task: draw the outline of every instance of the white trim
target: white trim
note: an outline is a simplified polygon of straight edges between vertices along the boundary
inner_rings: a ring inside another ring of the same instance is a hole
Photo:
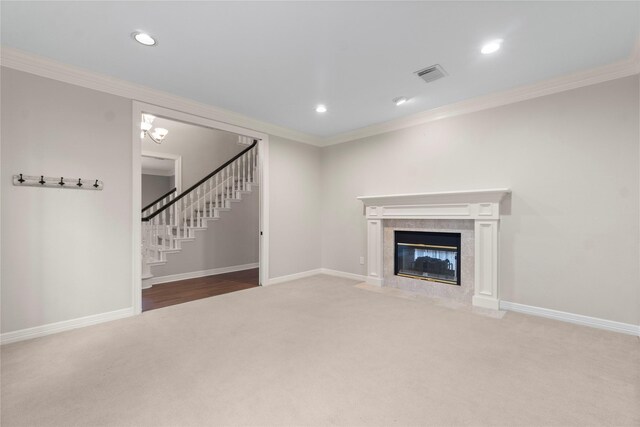
[[[21,71],[91,89],[151,104],[165,106],[180,111],[187,111],[195,115],[230,124],[313,145],[321,145],[319,138],[300,132],[252,118],[226,109],[209,105],[113,77],[56,61],[12,48],[2,46],[0,53],[0,65]]]
[[[431,109],[405,117],[365,127],[323,139],[320,146],[328,146],[338,144],[414,126],[442,119],[494,108],[535,98],[579,88],[633,75],[640,73],[640,64],[634,55],[626,60],[611,64],[562,76],[500,92],[477,97]]]
[[[365,196],[358,196],[357,199],[362,201],[367,206],[404,205],[414,204],[418,205],[427,204],[434,204],[482,202],[487,203],[498,203],[505,197],[511,193],[511,190],[507,188],[498,188],[496,189],[468,190],[460,191],[447,191],[424,193],[413,193]]]
[[[550,309],[505,301],[500,301],[500,309],[553,319],[580,325],[592,327],[631,335],[640,336],[640,325],[636,325],[571,313]]]
[[[321,269],[317,269],[301,272],[269,279],[267,283],[268,285],[272,285],[286,282],[290,281],[304,278],[316,275],[321,274]]]
[[[142,207],[141,164],[141,156],[142,150],[140,140],[139,127],[139,123],[142,112],[142,107],[133,100],[132,105],[132,173],[131,177],[132,189],[132,292],[132,298],[133,314],[142,314],[142,273],[143,269],[142,264],[142,246],[141,211]]]
[[[127,308],[99,314],[87,316],[69,320],[52,323],[16,331],[4,333],[0,335],[0,343],[2,345],[48,335],[87,326],[132,316],[134,313],[133,307]]]
[[[333,145],[422,124],[437,120],[489,109],[629,76],[640,73],[640,56],[636,48],[628,59],[611,64],[566,75],[500,92],[474,98],[420,112],[410,116],[376,124],[325,138],[315,136],[258,120],[218,107],[205,104],[140,85],[48,59],[29,53],[3,46],[0,52],[2,66],[91,89],[153,104],[167,106],[178,111],[188,111],[192,114],[251,129],[300,142],[322,147]]]
[[[154,277],[144,280],[144,285],[149,285],[149,287],[154,285],[189,279],[209,276],[252,269],[259,267],[259,263],[251,263],[249,264],[239,265],[192,272],[176,274],[164,276]]]
[[[363,282],[367,281],[367,276],[358,274],[351,273],[335,270],[325,268],[321,268],[319,273],[337,277],[350,279],[359,281]]]
[[[143,175],[149,175],[165,177],[170,177],[175,175],[175,173],[173,170],[171,171],[156,169],[147,168],[143,167],[141,171]]]
[[[140,156],[157,158],[161,159],[174,160],[174,169],[173,173],[169,172],[164,176],[175,176],[175,186],[177,194],[180,194],[182,191],[182,156],[174,154],[167,153],[142,150]],[[144,168],[141,173],[147,173]]]
[[[269,147],[268,136],[266,135],[258,142],[259,184],[259,259],[260,264],[259,275],[259,283],[262,285],[269,283],[269,252],[270,248],[269,219],[269,202],[270,198],[269,193]]]

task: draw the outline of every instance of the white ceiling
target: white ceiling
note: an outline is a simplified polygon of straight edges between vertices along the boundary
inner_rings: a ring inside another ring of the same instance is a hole
[[[248,116],[316,136],[326,137],[459,101],[627,59],[638,41],[640,24],[640,2],[100,2],[1,2],[2,44],[241,113]],[[435,63],[441,64],[450,76],[430,84],[422,83],[412,72]],[[130,36],[134,30],[144,30],[158,37],[158,45],[149,49],[134,42]],[[485,40],[504,38],[503,48],[495,55],[485,56],[478,51]],[[413,99],[399,108],[390,101],[399,95]],[[320,115],[313,110],[318,103],[325,103],[330,111]]]

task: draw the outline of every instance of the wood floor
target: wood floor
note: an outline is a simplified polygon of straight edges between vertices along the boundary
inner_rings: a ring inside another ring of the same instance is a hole
[[[259,285],[258,268],[254,269],[184,280],[156,285],[148,289],[142,290],[142,311],[146,311],[177,304],[254,287]]]

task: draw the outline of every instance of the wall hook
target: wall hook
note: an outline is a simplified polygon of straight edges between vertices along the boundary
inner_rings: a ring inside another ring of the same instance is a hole
[[[76,189],[77,190],[102,190],[104,185],[102,181],[95,179],[95,183],[92,184],[93,178],[64,177],[62,176],[58,177],[52,176],[20,174],[14,174],[12,177],[12,182],[14,186],[29,187]]]

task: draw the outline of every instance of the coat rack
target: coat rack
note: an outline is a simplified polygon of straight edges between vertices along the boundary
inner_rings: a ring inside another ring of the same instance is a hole
[[[20,186],[41,187],[54,188],[77,189],[90,190],[102,190],[104,186],[103,182],[96,179],[74,178],[57,177],[35,176],[31,176],[22,174],[13,175],[13,186]]]

